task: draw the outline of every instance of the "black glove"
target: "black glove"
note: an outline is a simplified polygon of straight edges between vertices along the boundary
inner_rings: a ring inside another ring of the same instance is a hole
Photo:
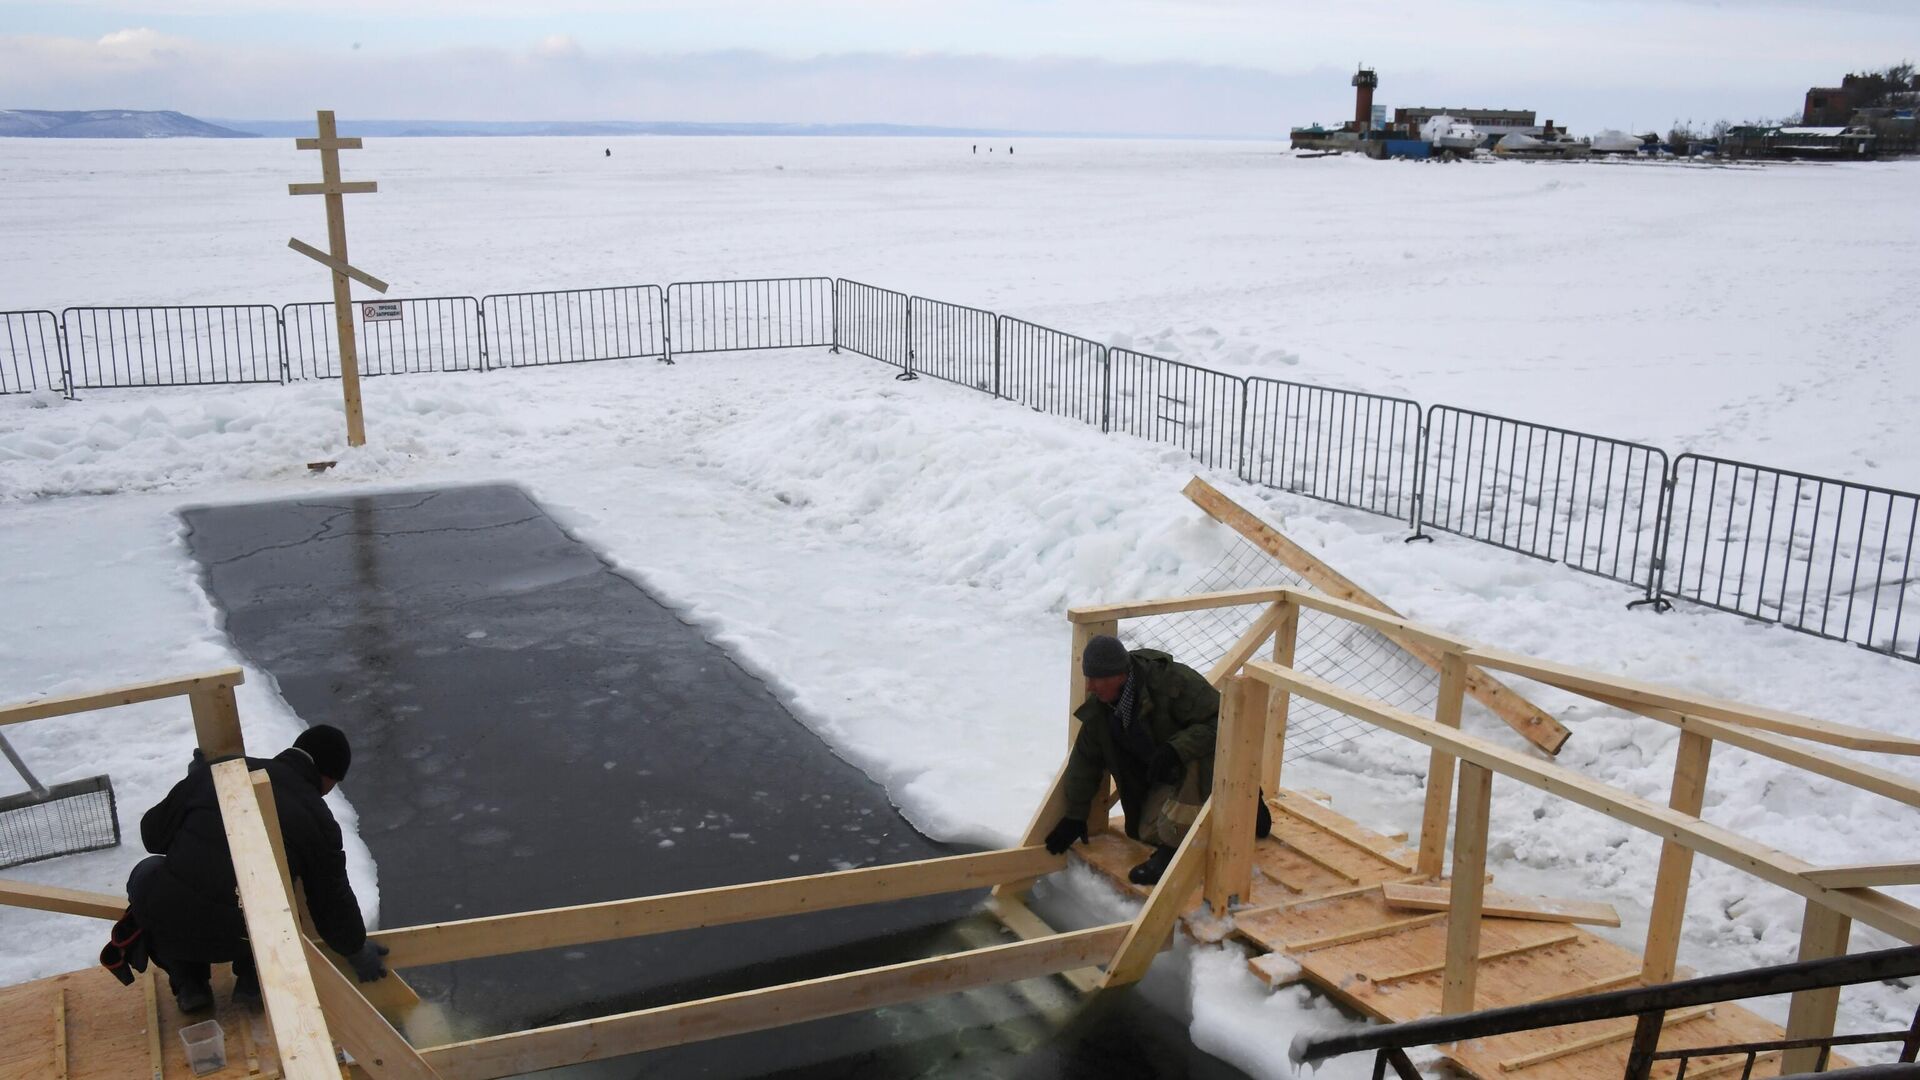
[[[1057,855],[1065,853],[1076,840],[1083,842],[1087,841],[1088,837],[1086,822],[1082,819],[1063,817],[1045,838],[1046,849],[1050,854]]]
[[[363,983],[377,981],[385,977],[389,973],[381,959],[390,953],[388,948],[368,939],[359,950],[347,957],[359,981]]]
[[[1149,776],[1151,781],[1157,783],[1176,784],[1180,779],[1184,766],[1177,752],[1171,746],[1163,745],[1157,749],[1149,766]]]

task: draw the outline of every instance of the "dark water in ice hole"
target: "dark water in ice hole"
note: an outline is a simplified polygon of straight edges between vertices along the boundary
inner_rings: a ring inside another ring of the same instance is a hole
[[[759,680],[560,528],[517,487],[484,486],[184,510],[189,544],[236,647],[272,677],[302,720],[344,728],[357,750],[346,787],[379,870],[382,922],[391,927],[956,854],[913,830],[877,786],[796,721]],[[1038,980],[569,1069],[566,1076],[837,1077],[1237,1077],[1243,1074],[1190,1046],[1184,1024],[1129,992],[1079,1006],[1057,981]],[[421,995],[446,1007],[463,1038],[719,994],[1007,940],[975,892],[407,971]]]

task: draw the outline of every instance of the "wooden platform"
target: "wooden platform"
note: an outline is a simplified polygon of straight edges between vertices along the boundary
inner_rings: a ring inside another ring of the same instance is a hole
[[[1380,1021],[1397,1022],[1439,1014],[1448,914],[1388,908],[1380,892],[1381,882],[1420,880],[1413,872],[1415,853],[1391,837],[1370,831],[1299,792],[1283,790],[1268,802],[1275,812],[1273,833],[1258,844],[1252,898],[1229,925],[1203,911],[1197,889],[1184,922],[1197,939],[1217,941],[1229,933],[1264,953],[1291,959],[1301,977],[1344,1005]],[[1491,1008],[1638,986],[1641,957],[1568,923],[1487,917],[1483,922],[1477,1008]],[[1459,1067],[1482,1080],[1590,1080],[1621,1075],[1634,1023],[1629,1018],[1503,1036],[1440,1049]],[[1670,1014],[1660,1045],[1662,1049],[1779,1039],[1783,1030],[1741,1007],[1731,1004]],[[1080,858],[1121,888],[1143,899],[1149,890],[1126,881],[1126,871],[1146,857],[1149,848],[1125,838],[1117,817],[1109,831],[1074,849]],[[1687,1066],[1689,1080],[1743,1069],[1744,1056],[1696,1059]],[[1777,1059],[1763,1055],[1753,1076],[1777,1075]],[[1653,1073],[1656,1080],[1671,1080],[1677,1070],[1673,1062],[1659,1062]],[[1267,977],[1257,956],[1254,969]]]
[[[99,967],[0,989],[0,1080],[185,1080],[194,1076],[178,1033],[183,1026],[215,1018],[224,1030],[228,1067],[204,1076],[224,1080],[280,1077],[279,1063],[265,1014],[232,1006],[228,1001],[232,975],[223,964],[214,971],[216,1011],[184,1017],[176,1009],[162,972],[152,990],[154,1024],[149,1024],[147,978],[125,987]]]

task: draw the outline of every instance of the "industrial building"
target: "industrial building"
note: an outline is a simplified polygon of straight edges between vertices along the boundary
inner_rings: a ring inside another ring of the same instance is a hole
[[[1543,126],[1536,123],[1536,113],[1531,110],[1508,110],[1504,109],[1431,107],[1403,107],[1394,110],[1393,126],[1397,129],[1415,133],[1429,120],[1438,115],[1447,115],[1466,122],[1489,137],[1489,143],[1509,134],[1523,134],[1536,137],[1552,134],[1553,128],[1551,119]]]

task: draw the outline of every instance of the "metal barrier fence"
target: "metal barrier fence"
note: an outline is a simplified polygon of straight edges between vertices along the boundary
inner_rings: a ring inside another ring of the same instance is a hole
[[[1641,587],[1652,597],[1668,456],[1658,448],[1446,406],[1435,406],[1428,410],[1416,530],[1431,527]]]
[[[481,315],[488,334],[487,356],[489,367],[527,367],[617,359],[666,357],[665,291],[658,285],[633,286],[487,295],[481,302]]]
[[[278,313],[271,305],[211,305],[203,306],[69,307],[61,314],[72,389],[282,382],[286,376]]]
[[[1238,468],[1246,386],[1241,378],[1121,348],[1109,351],[1108,430],[1179,446],[1207,467]]]
[[[1916,524],[1920,524],[1920,495],[1690,453],[1676,458],[1667,521],[1663,574],[1655,585],[1656,593],[1786,626],[1822,637],[1848,641],[1907,660],[1920,660],[1920,587],[1914,564]],[[1907,606],[1916,607],[1916,619],[1904,619]]]
[[[363,377],[409,373],[470,371],[484,370],[479,301],[472,297],[434,297],[384,301],[400,304],[401,318],[367,320],[369,303],[352,304],[359,372]],[[335,310],[331,301],[286,304],[281,311],[292,379],[338,379]]]
[[[1418,487],[1421,438],[1421,406],[1411,400],[1263,378],[1246,379],[1245,440],[1239,475],[1250,482],[1412,522]]]
[[[1000,316],[998,335],[1001,353],[1000,396],[1040,411],[1065,416],[1106,430],[1108,359],[1107,348],[1100,343],[1011,317]]]
[[[838,346],[881,362],[905,369],[909,366],[911,349],[909,326],[911,300],[906,294],[846,279],[838,279],[836,286],[835,338]]]
[[[835,345],[835,303],[833,278],[815,277],[673,283],[667,289],[669,359],[674,354],[806,347]]]
[[[57,317],[49,310],[0,312],[0,395],[48,390],[71,393]]]
[[[975,308],[915,296],[910,298],[908,311],[909,371],[927,375],[1000,397],[999,346],[996,314]]]

